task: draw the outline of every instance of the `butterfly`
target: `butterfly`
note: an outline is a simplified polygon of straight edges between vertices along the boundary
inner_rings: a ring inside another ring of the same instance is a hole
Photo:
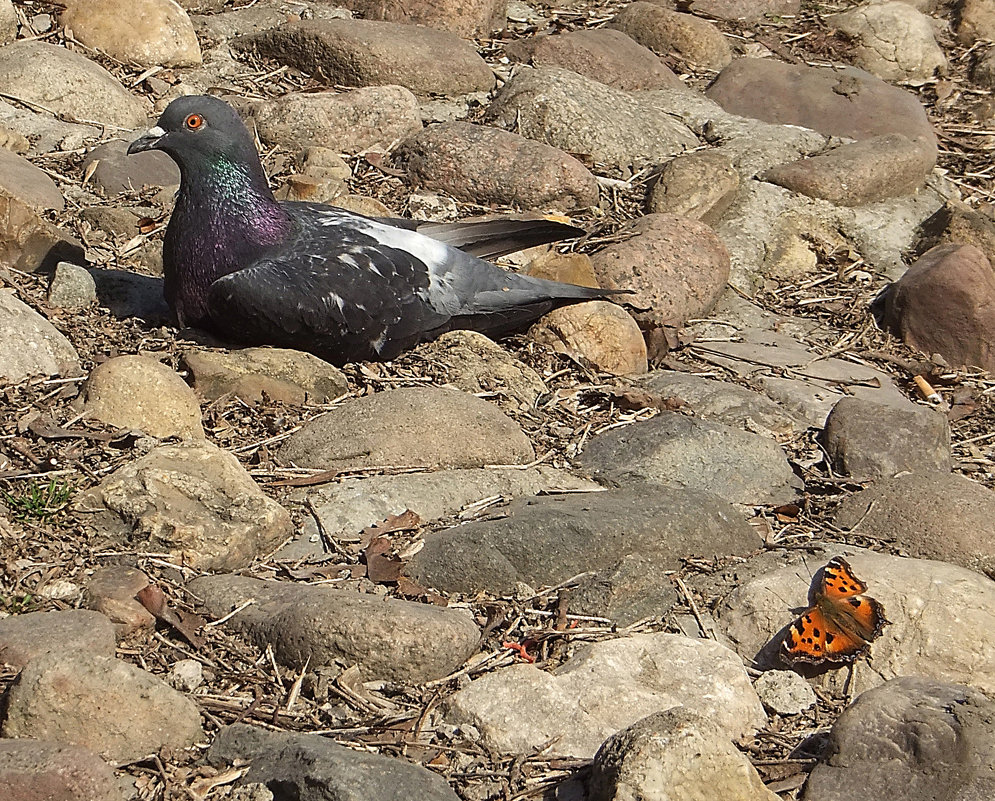
[[[887,622],[882,604],[863,594],[868,586],[854,575],[850,564],[842,557],[835,557],[822,569],[822,577],[814,596],[814,604],[792,623],[781,644],[781,657],[789,663],[804,662],[818,665],[827,662],[851,662],[867,652],[871,643],[880,633]]]

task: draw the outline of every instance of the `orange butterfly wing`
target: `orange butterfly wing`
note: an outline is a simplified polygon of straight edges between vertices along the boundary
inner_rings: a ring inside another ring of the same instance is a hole
[[[815,596],[815,605],[808,609],[791,625],[782,642],[781,654],[789,663],[800,662],[820,664],[826,661],[851,662],[866,652],[872,640],[878,636],[886,622],[883,607],[877,601],[862,594],[868,586],[853,574],[852,569],[845,559],[838,557],[831,560],[823,569],[823,576]]]

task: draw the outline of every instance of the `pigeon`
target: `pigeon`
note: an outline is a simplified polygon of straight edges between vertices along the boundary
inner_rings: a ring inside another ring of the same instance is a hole
[[[204,329],[232,342],[307,350],[334,364],[392,359],[414,346],[453,329],[471,329],[495,337],[515,332],[557,306],[616,295],[618,290],[588,288],[516,274],[481,259],[503,251],[508,237],[488,232],[485,223],[437,225],[421,232],[413,221],[369,217],[320,203],[277,201],[270,188],[251,134],[230,104],[211,96],[182,96],[169,104],[155,126],[131,143],[127,153],[162,150],[180,166],[180,189],[163,241],[164,294],[181,327]],[[534,241],[549,241],[550,229],[580,230],[550,222],[534,225]]]

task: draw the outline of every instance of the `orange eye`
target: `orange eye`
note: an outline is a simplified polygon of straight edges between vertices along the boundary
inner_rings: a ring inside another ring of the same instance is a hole
[[[190,130],[195,131],[204,126],[204,118],[198,114],[190,114],[184,121],[185,126]]]

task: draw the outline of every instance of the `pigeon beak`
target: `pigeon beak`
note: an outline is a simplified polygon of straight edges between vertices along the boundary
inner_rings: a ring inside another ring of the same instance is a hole
[[[157,149],[160,140],[166,135],[166,130],[156,125],[141,136],[130,143],[127,152],[129,155],[149,150]]]

